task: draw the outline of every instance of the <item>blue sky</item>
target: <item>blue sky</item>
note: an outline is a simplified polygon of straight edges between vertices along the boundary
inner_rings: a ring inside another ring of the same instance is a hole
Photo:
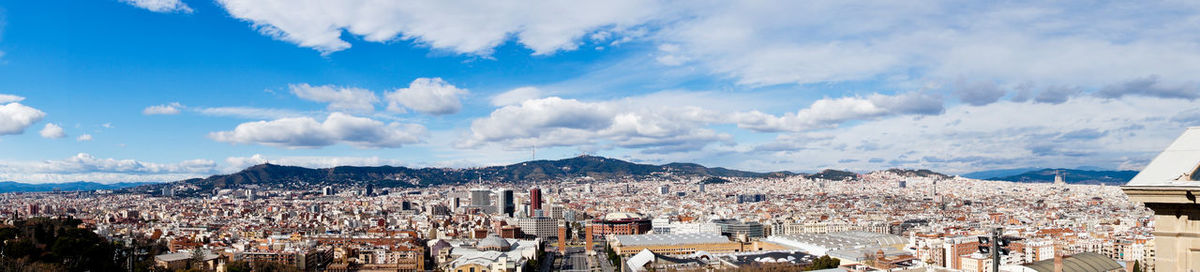
[[[1187,126],[1200,126],[1200,5],[1175,1],[1123,3],[1077,1],[988,3],[937,1],[914,3],[839,1],[606,1],[594,3],[487,1],[430,2],[279,0],[101,0],[97,1],[17,1],[0,3],[0,151],[0,179],[28,182],[101,181],[163,181],[231,172],[263,161],[314,167],[338,165],[387,165],[465,167],[511,163],[530,159],[535,145],[538,159],[556,159],[586,153],[649,163],[688,162],[758,171],[840,169],[927,168],[952,173],[1004,168],[1089,166],[1137,170]]]

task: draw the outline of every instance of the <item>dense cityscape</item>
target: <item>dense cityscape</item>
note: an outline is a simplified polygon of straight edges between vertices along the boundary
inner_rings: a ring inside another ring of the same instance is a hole
[[[0,194],[0,218],[7,225],[33,217],[73,218],[110,241],[148,240],[165,242],[165,250],[154,256],[142,256],[161,269],[204,269],[230,272],[230,263],[270,263],[300,271],[559,271],[670,270],[802,269],[811,267],[820,257],[837,259],[831,267],[860,271],[990,271],[991,256],[981,253],[979,238],[1000,227],[1006,237],[1018,238],[1000,262],[1004,271],[1077,254],[1098,254],[1131,267],[1136,262],[1146,271],[1155,271],[1151,211],[1133,202],[1116,186],[1055,183],[1022,183],[915,174],[911,171],[878,171],[838,180],[812,179],[806,177],[714,178],[661,175],[600,180],[586,177],[534,183],[494,183],[482,180],[464,184],[419,188],[334,187],[294,190],[249,186],[204,192],[184,182],[145,191],[103,191]]]
[[[702,272],[1200,272],[1200,1],[1158,0],[1141,1],[613,0],[175,0],[0,1],[0,272]]]

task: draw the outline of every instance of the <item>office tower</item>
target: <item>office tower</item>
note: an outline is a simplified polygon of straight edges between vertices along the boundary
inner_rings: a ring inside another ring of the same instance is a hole
[[[706,184],[700,183],[698,187],[698,192],[703,193],[705,193],[706,192],[705,185]]]
[[[470,206],[478,208],[486,207],[491,205],[490,196],[492,191],[482,188],[475,188],[470,191]]]
[[[659,187],[659,193],[662,194],[669,194],[669,185],[663,185]]]
[[[500,189],[496,192],[497,196],[497,203],[496,208],[497,214],[501,214],[509,216],[512,216],[515,211],[515,205],[514,194],[511,189]]]
[[[530,190],[530,210],[538,210],[542,209],[542,193],[540,188],[535,187]]]
[[[326,196],[331,196],[335,194],[335,190],[330,186],[326,186],[322,188],[322,194]]]
[[[374,196],[374,186],[370,184],[369,184],[365,187],[364,194],[366,196]]]

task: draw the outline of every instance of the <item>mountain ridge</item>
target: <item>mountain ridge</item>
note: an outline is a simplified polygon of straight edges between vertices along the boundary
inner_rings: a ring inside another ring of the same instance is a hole
[[[318,188],[324,186],[362,186],[369,184],[379,187],[401,187],[405,188],[467,183],[482,180],[505,183],[576,178],[606,179],[628,177],[679,176],[737,178],[767,177],[772,178],[800,176],[812,179],[843,180],[856,180],[859,173],[828,169],[814,174],[795,173],[790,171],[758,172],[746,171],[717,167],[708,167],[694,163],[670,163],[659,165],[637,163],[605,157],[582,155],[558,160],[535,160],[506,165],[470,168],[413,168],[401,166],[338,166],[326,168],[312,168],[278,165],[266,163],[252,166],[235,173],[211,176],[206,178],[196,178],[168,183],[141,186],[136,190],[153,190],[157,187],[171,185],[192,185],[204,190],[258,186],[292,188]],[[945,176],[929,170],[910,170],[890,169],[904,174]]]
[[[1010,181],[1014,182],[1033,183],[1044,183],[1053,182],[1056,172],[1061,171],[1067,184],[1094,184],[1117,185],[1123,185],[1136,176],[1139,171],[1125,170],[1106,170],[1100,171],[1058,168],[1045,168],[1014,175],[987,179],[989,180]]]

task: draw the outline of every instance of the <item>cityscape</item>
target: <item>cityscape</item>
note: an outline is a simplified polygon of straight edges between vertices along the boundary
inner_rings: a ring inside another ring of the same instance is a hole
[[[0,271],[363,272],[925,271],[968,272],[1200,272],[1200,25],[1200,5],[1185,2],[723,1],[508,1],[104,0],[0,2]]]

